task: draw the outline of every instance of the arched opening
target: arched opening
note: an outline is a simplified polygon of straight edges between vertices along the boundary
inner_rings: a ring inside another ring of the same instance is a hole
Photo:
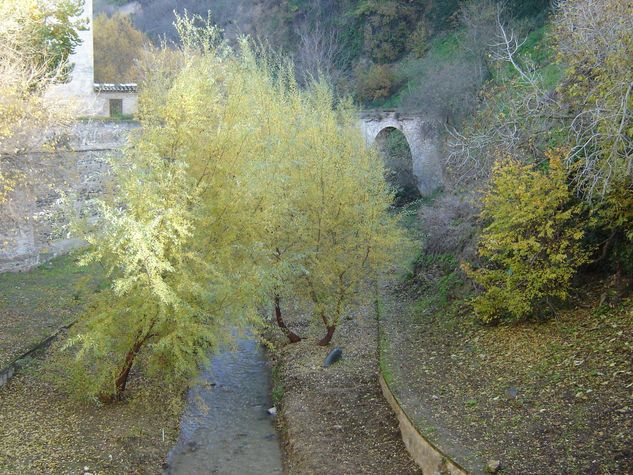
[[[413,165],[411,149],[405,135],[399,130],[393,127],[388,127],[381,130],[375,138],[375,146],[382,157],[385,164],[387,181],[393,187],[395,194],[395,205],[401,206],[412,201],[419,199],[421,195],[418,189],[416,179],[413,173]]]

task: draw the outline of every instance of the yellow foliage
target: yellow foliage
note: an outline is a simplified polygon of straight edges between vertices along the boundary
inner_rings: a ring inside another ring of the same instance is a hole
[[[279,147],[275,172],[268,185],[272,201],[268,229],[273,261],[279,270],[274,281],[275,291],[309,302],[313,307],[316,320],[329,328],[336,328],[352,297],[367,275],[373,275],[379,266],[396,258],[396,249],[404,240],[395,221],[386,213],[392,199],[385,184],[383,164],[374,150],[367,150],[356,124],[356,115],[347,102],[334,109],[332,93],[324,83],[313,83],[307,91],[292,90],[289,97],[292,108],[285,113],[294,118],[294,128],[282,127],[274,132]]]
[[[136,63],[143,55],[144,47],[149,47],[149,40],[146,35],[135,28],[128,16],[117,14],[109,18],[104,14],[100,14],[95,18],[93,27],[94,35],[94,55],[95,81],[109,83],[140,82],[140,70]]]
[[[394,75],[389,65],[380,65],[372,64],[369,68],[363,71],[359,74],[358,95],[361,100],[370,102],[385,98],[389,96],[393,87],[394,79]]]
[[[617,269],[631,272],[631,257],[633,257],[633,184],[630,177],[613,183],[603,201],[596,206],[597,225],[609,232],[609,238],[604,242],[603,257],[608,256],[616,262]]]
[[[113,283],[98,307],[87,313],[69,344],[78,344],[80,367],[84,362],[93,381],[77,388],[95,394],[119,394],[124,390],[126,373],[138,353],[146,370],[172,382],[194,375],[209,352],[231,338],[231,333],[262,324],[257,309],[277,292],[314,302],[318,314],[327,313],[327,326],[334,326],[365,271],[374,271],[397,245],[399,234],[385,212],[390,202],[378,156],[366,150],[349,104],[335,109],[329,88],[320,83],[303,92],[295,84],[291,67],[252,49],[244,38],[237,52],[231,50],[208,21],[197,27],[200,18],[176,20],[183,44],[177,52],[161,52],[148,63],[139,97],[139,117],[143,125],[122,159],[110,160],[116,184],[113,194],[100,201],[97,223],[78,228],[93,248],[87,259],[103,262]]]
[[[70,17],[78,11],[81,2],[56,0],[42,3],[36,0],[3,0],[0,4],[0,156],[14,156],[24,152],[27,148],[39,145],[47,128],[52,124],[61,125],[67,120],[71,111],[69,105],[46,95],[51,85],[63,79],[66,70],[65,61],[77,39],[74,28],[78,26]],[[0,204],[7,198],[7,194],[16,186],[15,173],[0,169]]]
[[[495,322],[505,318],[516,320],[524,319],[541,310],[545,303],[553,310],[551,298],[565,299],[568,295],[569,281],[581,264],[587,261],[589,251],[580,244],[584,233],[580,220],[581,204],[573,204],[573,197],[566,184],[567,172],[560,160],[561,151],[551,151],[546,154],[549,161],[549,168],[547,172],[536,170],[530,165],[523,165],[515,159],[500,160],[495,164],[489,188],[483,200],[482,220],[487,224],[482,233],[478,249],[479,254],[484,260],[484,265],[476,270],[465,264],[466,273],[483,288],[483,293],[472,300],[474,308],[484,322]]]

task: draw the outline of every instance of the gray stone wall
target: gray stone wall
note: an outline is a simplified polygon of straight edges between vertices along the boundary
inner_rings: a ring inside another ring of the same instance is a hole
[[[443,126],[436,118],[410,114],[404,115],[394,111],[372,111],[361,114],[359,125],[369,147],[372,145],[379,133],[385,129],[393,128],[401,131],[408,141],[412,156],[412,169],[418,189],[423,196],[430,196],[442,183],[443,178],[442,147],[442,136]]]
[[[134,122],[92,120],[76,122],[68,131],[57,132],[55,149],[45,148],[22,155],[4,158],[0,164],[3,174],[16,177],[19,184],[8,196],[8,200],[0,205],[0,272],[26,270],[80,246],[80,242],[63,234],[63,220],[60,216],[58,202],[62,192],[71,193],[77,196],[75,206],[82,208],[87,207],[90,199],[101,193],[108,171],[105,159],[108,155],[119,153],[126,143],[129,131],[140,126]]]

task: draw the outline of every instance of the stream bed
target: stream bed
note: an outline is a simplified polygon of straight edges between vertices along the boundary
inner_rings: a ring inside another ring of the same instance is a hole
[[[166,475],[233,474],[255,473],[282,474],[282,462],[280,445],[273,421],[267,410],[271,406],[270,395],[271,380],[269,363],[260,344],[254,340],[240,339],[235,350],[212,356],[209,367],[200,375],[201,382],[189,391],[187,408],[181,421],[181,433],[177,443],[168,455]]]

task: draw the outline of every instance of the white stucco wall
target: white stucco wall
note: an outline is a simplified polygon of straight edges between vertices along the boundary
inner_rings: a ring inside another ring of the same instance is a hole
[[[122,92],[101,92],[96,95],[94,106],[94,115],[100,117],[106,117],[110,116],[109,99],[122,99],[122,115],[134,115],[138,109],[138,96],[136,93]]]
[[[109,117],[109,98],[123,98],[123,115],[133,115],[138,109],[137,100],[138,94],[129,92],[101,93],[95,93],[94,86],[94,59],[93,22],[93,0],[85,0],[84,8],[81,19],[87,22],[88,30],[78,32],[81,43],[75,48],[75,52],[69,57],[69,63],[74,64],[70,82],[52,87],[51,96],[72,102],[77,116],[100,117]]]
[[[57,85],[51,89],[50,94],[56,98],[66,99],[72,102],[78,116],[87,115],[93,115],[93,111],[96,97],[93,90],[94,74],[93,34],[92,27],[93,11],[92,0],[85,0],[83,12],[81,19],[87,21],[88,29],[83,31],[78,32],[81,43],[77,45],[74,52],[69,58],[69,63],[73,65],[71,80],[67,83]]]

